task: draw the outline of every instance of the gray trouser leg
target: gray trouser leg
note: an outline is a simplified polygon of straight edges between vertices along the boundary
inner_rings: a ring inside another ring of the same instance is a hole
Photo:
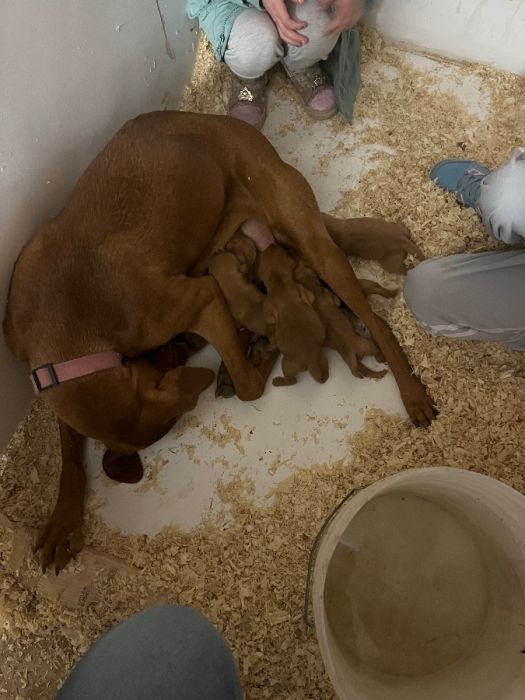
[[[408,274],[405,284],[404,293],[406,301],[418,322],[432,334],[464,339],[492,341],[504,344],[514,349],[525,351],[525,249],[505,252],[490,252],[474,254],[464,254],[431,259],[420,264]]]
[[[301,70],[312,66],[321,60],[325,60],[334,48],[338,39],[337,35],[326,35],[326,29],[330,21],[329,13],[319,8],[318,0],[307,0],[301,5],[297,5],[287,0],[288,12],[292,18],[301,21],[307,22],[308,26],[299,32],[308,38],[309,42],[300,47],[288,46],[284,61],[290,70]]]
[[[284,56],[284,49],[275,25],[268,13],[259,11],[255,9],[247,9],[238,16],[234,23],[230,34],[224,59],[229,68],[238,76],[245,79],[252,79],[260,77],[275,65]]]
[[[75,667],[57,695],[57,700],[242,700],[243,696],[238,673],[233,656],[223,637],[200,613],[188,607],[168,605],[149,609],[134,616],[113,628],[97,640]]]
[[[478,207],[486,228],[493,238],[509,244],[519,244],[525,236],[525,148],[515,148],[510,159],[487,176],[482,182]]]
[[[234,73],[242,78],[251,79],[260,77],[283,58],[290,70],[299,70],[310,67],[319,61],[326,59],[336,44],[338,37],[324,35],[329,21],[329,16],[327,12],[320,9],[317,0],[305,0],[302,5],[297,5],[287,0],[288,13],[295,19],[307,22],[308,26],[300,32],[310,40],[303,47],[285,46],[279,37],[276,26],[268,13],[249,8],[238,16],[233,25],[224,58],[225,62]]]

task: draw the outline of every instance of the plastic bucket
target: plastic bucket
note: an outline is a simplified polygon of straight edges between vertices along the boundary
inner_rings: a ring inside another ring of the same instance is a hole
[[[313,567],[311,591],[316,632],[325,666],[340,700],[523,700],[525,696],[525,497],[500,482],[469,471],[438,467],[406,471],[364,488],[343,503],[330,520],[319,539]]]

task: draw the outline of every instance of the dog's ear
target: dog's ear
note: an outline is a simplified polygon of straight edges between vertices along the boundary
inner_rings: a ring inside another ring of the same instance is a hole
[[[136,452],[131,454],[124,454],[106,448],[103,458],[102,464],[104,471],[108,477],[117,482],[124,483],[137,483],[142,479],[144,471],[140,456]]]
[[[298,288],[299,295],[302,301],[310,305],[312,305],[315,301],[315,296],[312,291],[308,289],[299,283]]]

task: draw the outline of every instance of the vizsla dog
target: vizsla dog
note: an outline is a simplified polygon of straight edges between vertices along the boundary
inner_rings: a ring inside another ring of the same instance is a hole
[[[279,245],[270,245],[260,255],[259,276],[265,285],[267,293],[263,306],[263,310],[268,336],[271,342],[282,354],[282,377],[274,377],[273,386],[284,386],[296,384],[296,375],[307,370],[315,380],[322,383],[327,380],[329,372],[327,359],[323,351],[325,332],[323,325],[312,305],[315,300],[314,295],[294,278],[294,269],[297,262]]]
[[[126,123],[82,175],[61,213],[41,226],[19,256],[12,276],[4,329],[11,350],[31,368],[33,382],[59,419],[63,464],[58,500],[40,540],[44,568],[54,562],[58,571],[80,546],[85,480],[82,464],[84,435],[100,440],[114,453],[132,455],[162,437],[182,414],[195,406],[199,395],[212,381],[213,373],[207,369],[182,366],[166,371],[143,356],[183,332],[192,331],[214,345],[227,367],[239,398],[252,401],[261,395],[275,358],[260,354],[250,362],[238,341],[235,325],[214,278],[204,274],[211,254],[224,247],[243,222],[255,219],[283,232],[284,242],[299,251],[319,275],[368,328],[395,375],[406,408],[415,425],[427,426],[434,417],[433,404],[386,323],[371,311],[346,255],[377,258],[390,266],[401,265],[406,254],[418,251],[400,226],[367,219],[341,221],[321,214],[309,184],[295,169],[282,161],[266,138],[247,124],[227,117],[171,112],[148,113]]]

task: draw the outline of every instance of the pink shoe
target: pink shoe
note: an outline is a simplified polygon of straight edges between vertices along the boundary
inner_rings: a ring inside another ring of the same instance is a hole
[[[326,75],[317,64],[306,69],[293,71],[288,68],[284,62],[282,62],[284,69],[300,96],[304,107],[308,115],[317,120],[324,120],[333,117],[337,112],[334,89]]]
[[[266,118],[267,103],[266,105],[266,88],[268,79],[266,74],[257,79],[242,79],[232,73],[231,93],[228,108],[228,114],[231,116],[250,124],[260,131]]]

